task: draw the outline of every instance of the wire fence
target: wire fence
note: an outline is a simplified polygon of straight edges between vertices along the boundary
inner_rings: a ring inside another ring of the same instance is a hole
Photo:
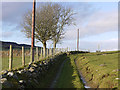
[[[1,52],[0,54],[2,58],[2,70],[7,70],[5,69],[9,70],[21,67],[22,66],[24,66],[28,64],[32,63],[31,56],[31,47],[22,46],[18,46],[10,45],[9,47],[7,46],[3,48],[0,52]],[[34,47],[34,62],[37,61],[41,61],[48,58],[53,57],[58,54],[65,52],[69,51],[68,50],[68,48],[55,48],[57,49],[50,48],[46,48],[45,53],[44,52],[44,51],[42,47]]]

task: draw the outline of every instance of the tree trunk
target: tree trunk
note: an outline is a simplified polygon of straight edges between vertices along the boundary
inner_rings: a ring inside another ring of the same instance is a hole
[[[43,57],[46,57],[46,42],[43,42]]]
[[[56,42],[54,40],[54,49],[56,49]]]
[[[57,53],[55,52],[56,48],[56,42],[54,40],[54,44],[53,48],[54,46],[53,50],[53,54]]]

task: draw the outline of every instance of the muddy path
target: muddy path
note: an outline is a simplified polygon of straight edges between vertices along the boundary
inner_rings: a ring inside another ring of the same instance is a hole
[[[54,88],[57,81],[60,76],[61,72],[65,62],[68,60],[66,58],[62,63],[58,71],[58,72],[51,85],[50,88]]]

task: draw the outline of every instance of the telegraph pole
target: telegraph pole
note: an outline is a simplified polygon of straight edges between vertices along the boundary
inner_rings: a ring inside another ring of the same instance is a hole
[[[33,4],[32,15],[32,29],[31,42],[31,62],[35,61],[34,60],[34,42],[35,42],[34,38],[35,30],[35,12],[36,0],[33,0]]]
[[[78,28],[77,37],[77,51],[79,51],[79,30]]]

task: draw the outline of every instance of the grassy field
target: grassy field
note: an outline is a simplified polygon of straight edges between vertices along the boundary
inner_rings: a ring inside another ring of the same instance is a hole
[[[22,64],[22,57],[18,56],[14,56],[13,59],[13,68],[17,68],[21,66]],[[2,70],[5,70],[9,68],[9,57],[5,56],[7,57],[2,57]],[[30,56],[26,56],[25,59],[25,64],[28,64],[30,61]]]
[[[84,86],[81,80],[80,80],[78,72],[75,64],[74,59],[75,58],[74,55],[69,56],[67,57],[67,61],[65,62],[63,67],[59,78],[55,86],[55,88],[84,88]]]
[[[22,57],[20,56],[14,56],[13,59],[13,69],[14,69],[18,68],[22,66]],[[9,68],[9,57],[4,57],[6,56],[2,57],[2,70],[8,70]],[[30,63],[30,56],[25,56],[25,64],[26,64]],[[41,61],[45,59],[46,58],[41,58],[39,55],[39,60]],[[36,56],[34,57],[35,59],[36,61]],[[50,55],[49,59],[51,57]],[[47,56],[46,59],[48,58]]]
[[[18,68],[22,66],[22,53],[21,48],[19,49],[20,48],[16,49],[18,48],[14,49],[13,50],[13,69]],[[2,55],[0,60],[2,60],[2,70],[8,70],[9,68],[9,50],[7,49],[5,49],[0,52]],[[30,61],[30,51],[27,47],[27,49],[25,49],[25,64],[28,64]],[[41,58],[40,53],[40,48],[39,50],[39,60],[41,60],[45,59],[45,58]],[[36,55],[36,51],[35,53],[35,57],[34,55],[35,60],[37,60]],[[50,57],[52,56],[48,56]],[[46,59],[47,58],[48,58],[47,56]]]
[[[77,65],[82,74],[87,82],[88,85],[94,88],[117,88],[118,86],[118,80],[119,82],[118,73],[118,52],[105,52],[103,53],[95,53],[79,54],[77,56],[77,60],[76,58]]]

